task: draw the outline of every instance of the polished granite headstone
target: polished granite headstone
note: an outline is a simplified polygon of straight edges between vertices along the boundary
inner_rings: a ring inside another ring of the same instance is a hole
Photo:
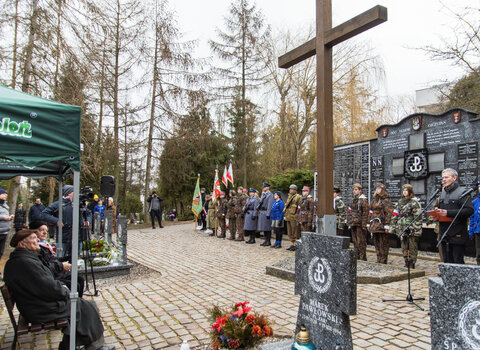
[[[99,211],[94,213],[94,218],[93,233],[95,237],[95,239],[98,239],[100,237],[101,231],[101,220]]]
[[[113,214],[111,210],[105,210],[104,213],[104,238],[107,243],[112,243],[113,223]]]
[[[346,350],[353,349],[349,315],[354,315],[356,311],[356,260],[354,250],[349,248],[349,237],[321,235],[313,233],[303,232],[301,241],[297,241],[295,272],[295,294],[301,295],[297,321],[297,333],[303,324],[309,333],[317,349],[328,350]]]
[[[480,349],[480,267],[471,265],[445,264],[439,264],[439,268],[441,277],[429,278],[430,307],[431,343],[431,349],[455,349],[459,350],[476,349]]]

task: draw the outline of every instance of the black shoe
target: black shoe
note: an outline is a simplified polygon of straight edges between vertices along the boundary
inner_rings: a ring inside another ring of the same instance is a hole
[[[257,242],[253,241],[247,241],[246,244],[254,244]]]
[[[157,228],[153,226],[152,229],[153,229]]]
[[[266,242],[261,245],[265,246],[271,246],[271,243],[270,242]]]
[[[411,268],[414,269],[415,269],[415,263],[412,262],[411,264]]]
[[[206,231],[207,230],[204,226],[201,230],[202,231]]]
[[[158,226],[161,228],[164,228],[164,226],[162,225]]]
[[[211,237],[216,235],[214,233],[210,233],[209,236],[211,236]]]
[[[267,244],[267,243],[265,240],[264,242],[259,245],[262,246],[266,246]]]
[[[279,243],[275,243],[275,244],[270,247],[272,248],[277,248],[278,244]]]
[[[294,249],[294,246],[292,245],[288,248],[285,249],[291,251]]]
[[[296,246],[293,246],[291,250],[292,251],[296,251]]]
[[[274,247],[278,249],[283,247],[281,245],[281,244],[279,244]]]

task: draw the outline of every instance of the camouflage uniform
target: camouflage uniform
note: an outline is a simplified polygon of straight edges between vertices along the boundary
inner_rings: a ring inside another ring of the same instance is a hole
[[[300,232],[299,232],[296,220],[296,214],[300,200],[302,196],[295,192],[296,193],[289,193],[284,209],[285,221],[287,225],[287,233],[293,245],[295,245],[295,241],[300,238]]]
[[[407,265],[408,259],[408,249],[406,237],[403,233],[403,230],[412,222],[414,218],[420,214],[422,210],[421,205],[417,198],[412,198],[402,197],[395,209],[391,222],[391,232],[396,234],[401,240],[401,246],[406,266]],[[413,265],[416,263],[418,251],[418,242],[422,232],[422,220],[420,217],[410,228],[410,259]]]
[[[235,239],[238,241],[243,241],[244,239],[244,221],[245,219],[243,211],[243,207],[244,207],[246,203],[247,197],[246,195],[242,193],[241,195],[237,196],[237,200],[235,208],[236,220],[236,229],[238,233],[238,237]]]
[[[363,260],[367,261],[366,250],[366,228],[369,211],[369,206],[367,198],[363,193],[359,195],[354,197],[352,201],[349,205],[347,215],[347,224],[351,230],[354,246],[357,250],[357,259]]]
[[[313,221],[315,210],[315,204],[312,198],[302,197],[299,202],[298,209],[296,216],[296,219],[299,225],[298,226],[299,232],[313,232]]]
[[[235,239],[236,233],[236,217],[235,210],[237,203],[238,200],[236,196],[234,196],[229,199],[227,206],[227,210],[226,217],[228,220],[229,224],[230,237],[227,239],[231,240]]]
[[[389,232],[388,232],[391,220],[393,209],[393,205],[390,199],[386,193],[376,195],[370,204],[370,210],[368,218],[368,222],[369,232],[373,234],[375,248],[377,256],[377,263],[387,264],[389,248]]]
[[[337,222],[337,235],[343,235],[344,227],[346,219],[347,213],[347,209],[344,202],[343,201],[340,196],[337,196],[334,200],[334,211],[336,216]]]
[[[217,218],[216,217],[216,213],[218,209],[218,200],[214,201],[211,198],[208,202],[207,223],[207,227],[213,231],[214,232],[210,235],[215,235],[216,233],[216,227],[218,224]]]
[[[218,201],[218,207],[217,214],[218,224],[221,230],[221,234],[216,237],[220,238],[225,238],[226,236],[226,217],[228,206],[228,201],[224,198],[219,198]]]

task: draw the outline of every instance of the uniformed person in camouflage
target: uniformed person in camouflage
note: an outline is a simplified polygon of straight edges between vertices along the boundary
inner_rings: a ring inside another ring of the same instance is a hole
[[[410,267],[415,268],[418,252],[418,244],[422,231],[422,221],[421,217],[409,227],[409,235],[404,230],[422,211],[421,205],[419,201],[415,196],[412,185],[406,183],[403,187],[402,196],[395,209],[393,212],[390,228],[390,232],[395,233],[401,240],[401,246],[405,263],[405,267],[408,267],[410,260]],[[410,237],[408,245],[407,240],[408,236]]]
[[[218,202],[218,208],[217,213],[218,225],[221,231],[221,233],[216,237],[219,238],[225,238],[226,236],[226,217],[228,206],[228,202],[226,198],[225,199],[225,194],[224,192],[220,192],[220,194]]]
[[[337,235],[340,235],[339,236],[343,235],[345,222],[346,222],[347,210],[346,206],[342,199],[340,195],[341,191],[339,187],[335,186],[334,187],[334,211],[336,216],[337,222]]]
[[[315,211],[315,204],[312,197],[308,198],[310,190],[306,185],[302,189],[302,196],[299,202],[296,218],[299,227],[298,228],[299,232],[313,232],[313,222]]]
[[[393,204],[389,197],[388,193],[384,184],[378,183],[372,200],[370,204],[370,208],[367,227],[369,232],[373,234],[374,242],[377,258],[377,263],[387,264],[389,249],[389,231],[393,208]]]
[[[289,193],[284,209],[284,219],[286,223],[287,227],[287,233],[291,242],[291,246],[286,250],[295,251],[296,249],[296,240],[300,238],[300,230],[299,232],[296,219],[296,215],[301,197],[297,192],[297,186],[293,183],[289,188]]]
[[[216,234],[216,229],[218,225],[218,221],[216,215],[216,213],[218,209],[218,200],[214,200],[210,194],[207,198],[208,207],[207,216],[207,224],[210,236],[215,236]]]
[[[353,242],[357,252],[357,259],[367,261],[366,250],[366,246],[367,222],[369,211],[369,204],[366,196],[362,192],[362,186],[356,182],[352,187],[354,196],[353,201],[349,204],[347,214],[347,225],[351,230]]]
[[[236,220],[236,229],[238,233],[238,237],[234,240],[239,241],[244,241],[244,220],[245,220],[243,211],[243,207],[245,206],[247,198],[246,189],[243,189],[243,187],[238,187],[237,192],[237,200],[235,208]]]
[[[230,190],[229,193],[229,198],[227,206],[227,211],[226,218],[228,219],[228,223],[230,234],[231,235],[227,238],[230,240],[234,240],[236,236],[236,219],[235,208],[237,203],[237,199],[236,194],[234,190]]]

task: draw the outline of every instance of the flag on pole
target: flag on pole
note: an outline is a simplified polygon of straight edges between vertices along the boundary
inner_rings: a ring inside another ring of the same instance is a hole
[[[226,186],[224,187],[228,187],[227,171],[227,168],[225,164],[223,175],[222,178],[222,183]]]
[[[232,164],[230,163],[227,173],[227,176],[228,182],[229,180],[233,187],[234,184],[233,179],[233,173]]]
[[[220,188],[220,183],[218,177],[218,169],[215,169],[215,173],[214,184],[213,191],[214,197],[213,199],[215,200],[219,197],[221,189]]]
[[[193,197],[192,204],[192,211],[195,215],[197,217],[201,212],[203,208],[202,201],[200,193],[200,188],[199,181],[200,177],[198,177]]]

